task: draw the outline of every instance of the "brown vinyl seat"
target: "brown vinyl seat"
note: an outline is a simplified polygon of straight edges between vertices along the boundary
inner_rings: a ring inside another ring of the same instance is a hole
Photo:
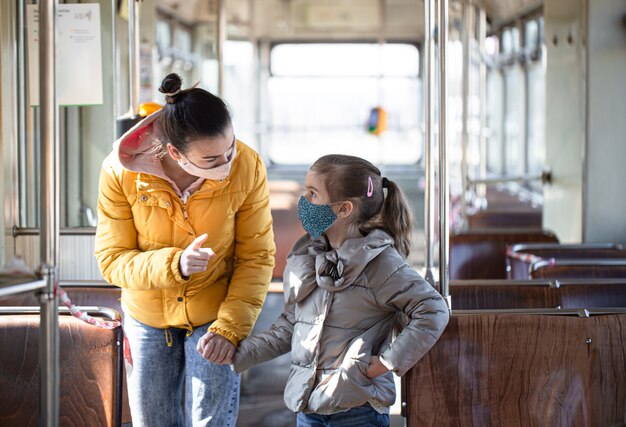
[[[530,279],[574,279],[597,278],[626,278],[626,259],[579,259],[575,260],[565,259],[553,259],[533,262],[530,268]]]
[[[120,426],[120,392],[122,365],[122,355],[121,342],[123,338],[121,328],[111,330],[98,328],[69,315],[59,315],[59,322],[60,426]],[[39,426],[39,314],[25,314],[20,311],[24,308],[4,307],[0,309],[0,347],[11,350],[0,353],[0,425],[13,426]],[[119,318],[119,314],[110,309],[98,310],[82,307],[88,314]],[[32,307],[31,313],[38,311],[40,307]]]
[[[485,279],[506,279],[507,275],[506,266],[506,251],[507,245],[529,242],[553,242],[558,243],[558,238],[550,231],[538,229],[486,229],[482,230],[471,230],[450,235],[450,248],[449,263],[450,279],[454,280]]]
[[[596,259],[600,258],[605,259],[626,259],[626,252],[621,245],[612,243],[593,243],[571,244],[545,243],[527,243],[523,244],[516,244],[509,248],[507,252],[507,262],[509,278],[522,280],[530,278],[530,267],[532,262],[538,258],[549,259]]]
[[[62,283],[64,289],[74,305],[81,306],[89,306],[108,307],[112,308],[123,315],[120,299],[121,297],[121,288],[103,282],[88,282]],[[0,298],[0,306],[33,306],[38,304],[37,296],[31,292]],[[128,400],[125,371],[122,380],[122,423],[125,424],[132,422]]]
[[[588,279],[579,281],[565,281],[553,282],[545,280],[521,281],[455,281],[450,284],[450,291],[453,310],[479,310],[555,308],[572,309],[579,309],[593,307],[626,307],[626,279],[607,280],[597,279]]]
[[[527,200],[497,185],[488,185],[486,195],[486,209],[477,210],[468,214],[467,219],[469,229],[497,228],[510,228],[514,227],[535,228],[542,228],[542,207],[534,204]]]
[[[541,208],[524,207],[522,208],[504,208],[490,209],[478,211],[467,216],[469,229],[477,229],[495,227],[525,227],[540,228],[542,225],[542,212]]]
[[[626,411],[626,340],[626,314],[591,315],[587,318],[575,316],[526,314],[491,314],[469,315],[454,311],[450,321],[439,342],[405,375],[405,394],[407,421],[408,427],[427,426],[580,426],[584,425],[603,426],[623,425]],[[556,313],[564,310],[551,310]]]

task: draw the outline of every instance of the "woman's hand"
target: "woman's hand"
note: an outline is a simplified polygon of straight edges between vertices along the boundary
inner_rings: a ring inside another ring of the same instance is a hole
[[[232,358],[235,352],[235,346],[227,339],[219,335],[212,332],[208,332],[199,339],[196,350],[202,357],[215,364],[221,365],[232,364]]]
[[[187,278],[192,274],[206,271],[207,266],[210,259],[216,256],[212,249],[208,248],[201,248],[202,244],[207,240],[208,236],[206,233],[198,237],[185,249],[180,258],[179,267],[180,272],[183,277]]]
[[[368,368],[366,374],[369,378],[374,378],[379,376],[389,371],[389,370],[380,360],[378,356],[372,356],[370,360]]]

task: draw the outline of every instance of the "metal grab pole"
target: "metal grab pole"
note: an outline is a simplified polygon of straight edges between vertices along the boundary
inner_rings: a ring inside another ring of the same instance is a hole
[[[447,110],[446,101],[446,49],[448,34],[448,0],[439,0],[438,18],[439,38],[439,80],[438,91],[439,113],[439,233],[439,290],[443,297],[450,303],[449,296],[449,262],[448,258],[449,252],[449,192],[447,174],[446,131],[446,114]]]
[[[484,9],[484,5],[479,6],[479,28],[478,32],[479,44],[479,52],[480,66],[479,70],[480,104],[480,132],[479,145],[480,154],[479,173],[480,179],[486,179],[487,175],[487,157],[486,130],[486,117],[487,79],[487,70],[485,60],[486,24],[486,13]],[[477,188],[477,194],[481,203],[481,208],[486,208],[486,185],[480,184]]]
[[[431,122],[434,117],[433,111],[434,101],[434,92],[432,88],[434,84],[434,52],[432,48],[434,23],[434,7],[430,0],[424,0],[424,66],[423,89],[425,163],[425,219],[424,223],[425,239],[425,278],[431,285],[435,286],[436,282],[433,271],[434,264],[435,230],[434,226],[435,206],[435,186],[433,144]]]
[[[55,87],[55,36],[56,0],[41,0],[39,6],[39,70],[40,92],[40,180],[41,196],[39,222],[41,227],[40,248],[41,263],[40,271],[46,282],[46,286],[40,298],[41,310],[39,349],[40,369],[40,425],[48,427],[58,426],[59,418],[59,355],[58,303],[54,288],[58,285],[59,244],[59,167],[58,120]]]
[[[474,6],[466,2],[462,2],[462,53],[463,57],[462,62],[462,136],[461,141],[462,145],[461,174],[462,185],[461,210],[464,226],[465,222],[467,209],[467,198],[470,189],[468,180],[469,174],[469,161],[468,157],[469,145],[469,99],[470,93],[469,89],[470,67],[470,43],[472,38],[470,33],[473,29],[472,20],[472,14],[471,10]]]
[[[226,20],[226,0],[218,0],[218,14],[217,37],[216,49],[218,65],[218,94],[220,97],[224,97],[224,46],[226,38]]]
[[[138,0],[128,0],[128,20],[129,42],[129,73],[130,77],[129,86],[129,91],[130,117],[136,117],[139,113],[139,94],[140,72],[139,61],[140,63],[140,53],[139,4]]]

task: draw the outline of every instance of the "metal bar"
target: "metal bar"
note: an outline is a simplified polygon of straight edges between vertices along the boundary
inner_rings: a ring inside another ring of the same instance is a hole
[[[27,204],[26,165],[26,114],[27,108],[26,87],[25,83],[26,79],[25,56],[25,9],[24,0],[17,0],[17,23],[16,27],[17,37],[17,113],[18,123],[17,140],[18,144],[17,153],[17,163],[18,167],[16,184],[17,190],[17,196],[14,201],[17,215],[17,220],[16,224],[27,225],[27,212],[25,208]]]
[[[434,144],[435,140],[432,136],[432,130],[431,123],[434,118],[434,90],[434,64],[433,35],[435,7],[432,1],[424,0],[424,49],[423,56],[424,60],[423,93],[425,165],[424,225],[425,239],[425,278],[431,285],[436,286],[436,281],[434,275],[434,264],[435,230],[434,225],[435,207]]]
[[[74,227],[72,228],[64,228],[60,229],[60,235],[65,236],[90,235],[95,235],[96,231],[96,227]],[[13,237],[22,236],[36,236],[40,235],[40,231],[38,228],[30,227],[13,227]]]
[[[548,308],[528,309],[489,309],[467,310],[455,310],[453,314],[456,316],[463,315],[507,314],[536,315],[554,315],[577,316],[586,318],[595,315],[620,314],[626,314],[626,308],[618,307],[612,307],[610,308],[591,308],[569,309]]]
[[[462,91],[462,120],[461,143],[461,181],[462,185],[461,204],[461,213],[464,223],[466,215],[467,209],[466,203],[469,190],[469,167],[468,163],[469,135],[469,79],[470,57],[470,31],[471,27],[470,20],[470,10],[472,6],[467,2],[461,2],[462,12],[461,38],[462,46],[462,77],[461,81]]]
[[[124,381],[123,377],[124,359],[123,345],[124,341],[124,332],[122,327],[119,326],[116,339],[117,355],[116,371],[114,411],[114,425],[118,427],[122,426],[123,395]],[[119,318],[118,320],[121,320],[121,316],[118,312]]]
[[[129,73],[130,77],[129,86],[130,117],[136,117],[139,112],[139,94],[140,72],[139,61],[140,63],[140,52],[139,17],[140,13],[138,0],[128,0],[128,9],[129,63]]]
[[[438,10],[439,46],[439,78],[438,91],[439,113],[438,123],[439,127],[439,289],[441,294],[447,300],[451,309],[449,294],[449,221],[449,197],[446,144],[446,126],[447,122],[446,117],[447,107],[446,98],[447,94],[446,89],[446,49],[448,37],[448,0],[440,0]]]
[[[480,102],[479,109],[479,149],[480,153],[479,158],[479,173],[480,179],[485,179],[487,175],[487,154],[486,121],[487,76],[487,69],[485,60],[486,26],[486,13],[484,9],[484,5],[479,6],[479,27],[478,31],[479,45],[479,58],[480,62],[479,69],[479,96]],[[481,207],[486,207],[486,184],[480,184],[476,190],[478,196],[481,201]]]
[[[5,286],[0,279],[0,297],[10,296],[22,293],[31,292],[45,288],[46,284],[44,280],[30,280],[23,283],[18,283]]]
[[[40,369],[40,425],[48,427],[58,426],[59,420],[59,336],[57,312],[58,302],[55,291],[58,280],[59,218],[59,162],[58,121],[55,82],[55,41],[56,0],[41,0],[39,4],[39,52],[40,112],[40,180],[41,184],[40,207],[41,242],[40,246],[41,262],[40,272],[47,285],[41,295],[41,312],[39,348]]]
[[[92,316],[97,316],[104,317],[110,320],[122,321],[122,316],[118,311],[112,308],[97,306],[76,306],[82,312]],[[35,306],[4,306],[0,308],[0,315],[13,314],[35,314],[39,313],[39,307]],[[62,306],[58,308],[58,314],[70,315],[71,313],[68,307]]]
[[[479,279],[463,280],[457,279],[459,280],[450,280],[450,287],[477,286],[529,286],[552,287],[556,287],[554,282],[550,280],[540,279],[536,280],[510,279]],[[624,279],[625,283],[626,279]]]
[[[227,23],[226,8],[226,0],[218,0],[218,11],[217,40],[216,49],[218,65],[218,94],[220,97],[224,97],[224,62],[223,58],[224,54],[224,46],[226,39],[226,27]]]
[[[528,175],[507,177],[495,178],[473,179],[469,179],[469,185],[485,184],[508,183],[522,183],[536,181],[544,181],[546,178],[544,173],[540,175]]]

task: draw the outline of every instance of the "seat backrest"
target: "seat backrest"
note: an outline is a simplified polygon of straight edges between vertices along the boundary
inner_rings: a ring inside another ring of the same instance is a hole
[[[563,283],[556,287],[552,282],[544,280],[524,281],[472,281],[468,282],[460,281],[451,283],[450,291],[453,310],[484,310],[507,309],[556,308],[570,309],[591,308],[626,307],[626,278],[622,281],[604,281],[596,279],[590,279],[574,283]]]
[[[535,208],[522,206],[520,207],[502,208],[502,207],[480,211],[467,216],[468,225],[470,229],[477,229],[491,227],[531,227],[540,228],[542,225],[542,212],[541,208]]]
[[[507,278],[506,265],[506,251],[507,245],[525,242],[558,242],[557,238],[552,232],[539,229],[521,229],[517,230],[503,229],[487,229],[483,230],[472,230],[450,235],[450,252],[449,259],[450,279],[503,279]]]
[[[479,281],[474,281],[470,283],[459,281],[450,285],[450,292],[453,310],[500,309],[525,308],[554,308],[558,306],[558,301],[555,289],[550,287],[550,281],[537,281],[514,285],[503,281],[485,281],[481,283],[474,283]]]
[[[60,371],[60,425],[113,426],[120,422],[118,402],[122,361],[121,354],[121,329],[110,330],[98,328],[68,315],[59,315],[60,350],[59,359]],[[0,316],[0,348],[4,349],[0,354],[0,425],[23,426],[39,426],[39,314],[11,314],[5,310]]]
[[[509,278],[514,279],[527,279],[531,277],[529,272],[531,263],[539,258],[548,259],[626,259],[626,252],[621,245],[610,243],[593,243],[571,244],[545,243],[533,243],[531,244],[516,244],[509,248],[507,255],[507,264],[509,267]]]
[[[592,259],[586,260],[580,259],[576,260],[562,259],[553,259],[546,261],[545,260],[533,262],[529,269],[530,279],[571,279],[600,278],[626,278],[626,260],[612,259]]]
[[[595,315],[588,318],[550,315],[506,315],[500,314],[462,315],[454,314],[441,338],[417,365],[406,374],[405,393],[408,426],[499,426],[516,425],[543,426],[622,425],[626,408],[626,338],[626,314]]]

